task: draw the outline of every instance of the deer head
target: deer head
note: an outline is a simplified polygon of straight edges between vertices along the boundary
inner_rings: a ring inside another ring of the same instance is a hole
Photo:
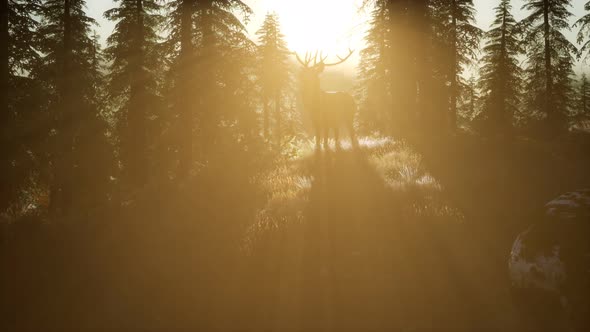
[[[318,100],[321,93],[319,75],[324,71],[325,67],[334,66],[341,64],[348,60],[355,51],[349,49],[349,53],[344,57],[337,56],[338,61],[331,63],[326,63],[327,55],[324,56],[323,52],[316,51],[313,55],[309,52],[306,52],[304,59],[301,59],[299,55],[295,52],[296,59],[301,64],[302,68],[300,77],[301,81],[302,95],[303,102],[306,107],[316,107],[318,104]]]

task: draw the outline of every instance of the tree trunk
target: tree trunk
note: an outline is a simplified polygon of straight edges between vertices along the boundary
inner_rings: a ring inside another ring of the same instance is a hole
[[[507,53],[506,46],[507,48],[506,37],[506,22],[507,10],[505,6],[503,9],[502,25],[501,36],[501,50],[499,74],[498,91],[498,103],[494,121],[494,125],[499,131],[503,132],[506,127],[505,121],[506,117],[507,102],[504,87],[507,81],[508,72],[507,71]]]
[[[192,58],[194,54],[194,49],[192,40],[193,32],[192,28],[194,7],[194,0],[184,0],[182,4],[181,29],[181,40],[180,61],[179,84],[177,99],[177,104],[179,108],[179,118],[180,122],[179,127],[180,132],[179,153],[179,176],[183,177],[189,173],[193,160],[193,137],[192,133],[193,125],[193,110],[194,100],[190,98],[191,94],[190,90],[191,86],[191,76],[195,73],[192,69]]]
[[[264,138],[268,140],[270,139],[269,135],[270,129],[270,123],[269,125],[270,119],[268,103],[268,99],[265,92],[265,94],[263,97],[263,130]]]
[[[57,88],[58,102],[59,108],[55,117],[55,127],[58,132],[56,139],[55,151],[52,162],[53,166],[53,181],[50,187],[50,214],[57,216],[62,216],[68,213],[71,207],[73,177],[73,138],[74,112],[75,112],[73,99],[72,56],[73,46],[71,8],[71,0],[64,0],[62,54],[61,52],[62,70],[60,80]]]
[[[216,107],[216,103],[212,96],[214,96],[217,88],[216,83],[215,70],[214,66],[216,57],[216,37],[214,33],[214,25],[212,17],[212,1],[198,1],[199,5],[202,6],[201,21],[201,27],[202,35],[200,49],[201,56],[199,61],[201,65],[200,70],[201,91],[199,91],[199,96],[201,100],[201,106],[199,115],[200,133],[200,141],[201,151],[204,158],[208,158],[213,149],[216,142],[218,120],[219,120]]]
[[[391,124],[392,134],[400,136],[404,127],[402,122],[407,114],[407,104],[405,101],[407,97],[404,92],[407,82],[403,82],[405,71],[403,60],[406,54],[407,50],[402,47],[403,41],[408,37],[403,35],[401,21],[403,17],[403,6],[399,0],[390,0],[388,6],[388,10],[390,30],[389,34],[390,43],[389,62],[391,102]]]
[[[3,121],[8,117],[8,101],[9,73],[10,68],[9,67],[9,24],[8,20],[9,10],[9,5],[8,0],[0,0],[0,75],[0,119],[2,119],[1,125],[3,125],[7,122]],[[1,137],[2,141],[2,157],[5,157],[4,150],[5,138],[3,134]]]
[[[581,91],[582,90],[581,96],[582,106],[582,116],[586,116],[589,114],[588,99],[588,88],[589,90],[588,84],[588,80],[587,82],[585,75],[583,78]]]
[[[417,102],[416,109],[416,120],[422,124],[426,121],[425,117],[429,110],[429,108],[427,93],[428,88],[429,74],[427,54],[429,35],[428,0],[418,0],[415,5],[415,17],[416,43],[415,53],[416,57],[415,62],[417,85],[416,92],[417,90],[416,98]]]
[[[147,180],[147,128],[146,109],[151,102],[147,100],[148,96],[145,85],[146,79],[144,53],[144,40],[145,36],[143,14],[144,16],[143,0],[136,0],[135,16],[136,26],[135,40],[132,41],[134,45],[131,62],[132,68],[132,79],[130,89],[129,107],[127,117],[126,139],[127,157],[126,173],[128,179],[132,185],[137,186],[145,184]]]
[[[10,162],[11,158],[10,139],[7,135],[8,123],[10,117],[9,110],[9,99],[8,95],[10,74],[9,61],[9,28],[8,15],[9,5],[8,0],[0,0],[0,164],[1,177],[3,185],[0,189],[0,210],[3,211],[7,206],[12,191],[9,185],[9,170],[11,167]]]
[[[276,127],[275,125],[276,135],[277,149],[280,149],[281,145],[282,135],[282,127],[281,106],[281,94],[279,90],[277,90],[279,89],[275,90],[275,95],[274,99],[275,103],[275,109]]]
[[[545,60],[546,82],[545,105],[545,112],[550,125],[552,126],[556,124],[554,121],[557,120],[557,115],[553,109],[552,105],[553,99],[553,81],[551,55],[550,25],[549,18],[549,0],[543,0],[544,28],[544,42]]]
[[[408,124],[407,133],[412,133],[416,132],[416,128],[419,110],[419,87],[421,79],[421,69],[419,66],[423,65],[424,59],[424,44],[422,39],[423,35],[422,28],[427,9],[427,4],[424,0],[407,1],[408,11],[407,34],[409,51],[406,59],[408,72],[407,79],[408,77],[407,92],[407,106]]]
[[[450,72],[451,78],[450,95],[449,120],[449,128],[451,133],[455,132],[457,128],[457,107],[458,89],[457,70],[458,66],[457,61],[457,18],[456,20],[457,13],[456,0],[452,0],[451,9],[452,20],[451,25],[451,40],[452,44],[451,51],[451,68]]]

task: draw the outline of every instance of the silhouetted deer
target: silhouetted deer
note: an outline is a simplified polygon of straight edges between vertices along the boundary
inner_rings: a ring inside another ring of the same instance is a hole
[[[334,135],[336,147],[339,147],[339,130],[343,125],[349,131],[350,137],[353,145],[356,145],[356,141],[353,124],[356,107],[355,101],[349,93],[343,92],[328,92],[321,90],[319,75],[324,71],[325,67],[338,65],[343,63],[350,58],[354,51],[349,50],[349,54],[343,58],[338,56],[339,61],[332,63],[325,63],[326,58],[320,53],[318,62],[318,51],[313,55],[307,52],[303,61],[296,52],[295,55],[297,60],[303,67],[301,74],[302,100],[306,111],[310,114],[316,137],[316,147],[319,148],[323,137],[324,146],[327,150],[330,130],[334,130]]]

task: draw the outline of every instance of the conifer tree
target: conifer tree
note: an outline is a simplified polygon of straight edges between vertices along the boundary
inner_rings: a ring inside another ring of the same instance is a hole
[[[448,119],[449,129],[451,132],[457,129],[457,115],[458,99],[461,93],[460,89],[462,85],[461,76],[464,66],[474,60],[479,49],[479,44],[482,32],[479,28],[475,26],[475,9],[472,0],[433,0],[432,7],[433,12],[435,12],[434,19],[438,35],[434,37],[439,39],[438,43],[442,44],[442,49],[447,49],[448,57],[443,55],[443,59],[439,60],[442,64],[442,72],[445,73],[446,79],[449,84],[449,96]]]
[[[527,92],[530,97],[527,103],[532,112],[533,116],[544,120],[546,133],[552,133],[566,129],[566,121],[571,103],[571,78],[573,74],[572,68],[574,63],[573,55],[577,53],[577,49],[563,34],[563,30],[570,30],[568,21],[572,14],[567,10],[570,5],[570,0],[528,0],[522,8],[532,13],[521,22],[525,36],[523,41],[525,46],[528,60],[527,77]]]
[[[10,43],[9,42],[10,35],[9,24],[9,0],[0,0],[0,30],[2,35],[0,37],[0,115],[3,120],[7,117],[9,111],[8,108],[8,92],[10,75],[9,52]],[[3,148],[2,157],[6,157],[5,147]],[[6,145],[4,136],[2,138],[2,146]]]
[[[276,13],[268,13],[261,28],[257,31],[258,41],[259,82],[261,90],[263,109],[263,132],[268,140],[270,137],[270,112],[269,101],[274,105],[274,127],[272,131],[275,137],[276,144],[280,147],[282,134],[282,110],[283,97],[289,84],[288,51],[284,37],[280,29],[279,19]]]
[[[391,81],[389,77],[390,69],[389,53],[391,49],[390,41],[389,26],[388,9],[386,1],[375,1],[371,16],[370,27],[365,38],[367,47],[360,52],[361,59],[358,70],[358,77],[360,82],[358,94],[360,97],[361,113],[360,115],[361,125],[367,129],[375,129],[383,131],[388,128],[387,124],[391,123],[389,109],[391,97],[390,85]]]
[[[519,65],[518,57],[523,52],[519,37],[519,33],[517,23],[511,13],[512,8],[509,0],[501,0],[500,4],[494,9],[496,16],[491,28],[486,34],[488,40],[484,50],[483,65],[480,72],[481,80],[480,85],[484,95],[484,106],[483,115],[488,124],[488,128],[496,132],[504,132],[511,126],[513,114],[517,112],[520,105],[520,98],[522,86],[522,78],[523,72]]]
[[[95,30],[91,36],[91,45],[89,49],[89,74],[88,79],[93,88],[93,95],[89,95],[87,107],[77,120],[79,128],[75,141],[76,158],[75,177],[77,181],[75,188],[74,206],[80,211],[87,215],[97,210],[106,208],[113,191],[111,178],[117,174],[113,143],[108,138],[110,130],[108,123],[108,119],[105,115],[109,105],[106,101],[106,81],[105,74],[106,70],[104,53],[100,44],[100,37]],[[86,188],[93,188],[91,191]]]
[[[251,133],[252,125],[252,118],[255,111],[251,103],[255,89],[254,83],[250,77],[255,64],[255,44],[248,38],[243,21],[247,20],[252,11],[250,7],[240,0],[210,0],[197,3],[195,30],[197,38],[195,42],[196,50],[196,70],[199,76],[194,88],[195,94],[198,99],[199,111],[197,115],[198,123],[199,149],[204,159],[213,151],[213,147],[228,136],[220,134],[222,130],[240,129],[242,133],[232,133],[236,135]],[[236,124],[236,126],[226,126],[231,124]]]
[[[590,117],[590,83],[586,74],[584,72],[580,79],[577,94],[578,94],[577,99],[578,104],[576,111],[576,118],[579,122],[579,120],[588,120]]]
[[[75,185],[83,180],[79,177],[91,175],[92,170],[81,168],[82,164],[89,165],[93,163],[84,163],[80,136],[82,132],[88,128],[88,121],[100,120],[97,116],[96,86],[97,88],[96,45],[91,36],[91,26],[96,22],[85,14],[86,1],[82,0],[45,0],[41,14],[41,25],[38,31],[40,36],[39,50],[44,57],[32,71],[33,77],[42,81],[46,88],[50,97],[48,108],[53,118],[51,131],[52,145],[48,152],[52,171],[50,190],[51,198],[50,212],[54,215],[62,215],[70,212],[76,200]]]
[[[477,116],[478,112],[480,97],[475,77],[471,76],[462,89],[461,104],[460,111],[461,109],[461,117],[465,119],[470,120]]]
[[[396,134],[401,135],[407,133],[410,123],[416,97],[415,80],[413,66],[414,62],[411,45],[411,33],[408,1],[404,0],[388,0],[386,5],[388,14],[388,30],[391,50],[396,49],[388,54],[390,87],[391,109],[392,113],[391,120],[393,121],[392,128]]]
[[[586,59],[590,54],[587,52],[590,47],[590,37],[589,39],[590,31],[590,13],[587,13],[579,19],[579,20],[575,22],[574,27],[580,27],[577,36],[577,43],[582,45],[579,50],[578,56]],[[585,3],[584,8],[585,11],[588,12],[590,11],[590,1]]]
[[[112,63],[108,80],[108,96],[118,108],[118,122],[121,158],[124,166],[124,177],[130,185],[142,185],[146,183],[149,167],[148,117],[155,116],[156,111],[154,105],[158,105],[158,96],[156,74],[156,70],[161,68],[156,48],[159,38],[157,33],[162,19],[159,12],[161,6],[154,0],[116,0],[118,6],[105,12],[104,17],[116,23],[115,30],[108,40],[108,47],[106,51],[107,60]]]
[[[40,0],[0,0],[0,28],[1,32],[0,45],[0,60],[1,64],[0,85],[0,106],[3,120],[9,111],[10,99],[11,77],[24,75],[31,70],[34,63],[38,58],[38,54],[35,50],[36,30],[38,26],[38,22],[35,17],[39,12],[40,8]]]
[[[414,62],[416,83],[415,88],[417,88],[417,100],[416,119],[420,121],[420,125],[424,125],[425,119],[430,113],[432,106],[432,101],[430,96],[432,75],[431,54],[431,48],[432,26],[431,28],[432,15],[430,9],[431,0],[415,0],[410,2],[411,23],[413,47],[415,57]]]
[[[177,134],[173,139],[178,153],[178,175],[183,176],[188,173],[194,160],[193,155],[193,133],[196,123],[195,119],[198,102],[192,90],[194,86],[195,79],[198,79],[198,74],[195,70],[196,53],[195,48],[195,25],[197,5],[197,0],[173,0],[168,3],[167,28],[167,38],[164,43],[166,53],[170,57],[171,65],[169,76],[171,86],[169,94],[169,104],[172,108],[175,118],[170,125]]]
[[[27,76],[33,65],[38,59],[38,54],[35,50],[36,32],[38,23],[34,16],[39,12],[40,0],[0,0],[0,154],[1,158],[0,165],[0,182],[3,184],[0,189],[0,211],[4,210],[7,206],[16,196],[16,190],[25,173],[23,171],[24,165],[17,160],[23,151],[17,147],[23,146],[22,135],[27,129],[16,123],[16,118],[23,115],[24,111],[28,111],[19,106],[19,100],[30,99],[22,96],[30,95],[32,82]],[[21,138],[21,142],[16,142],[17,137]],[[17,168],[21,168],[20,172]]]

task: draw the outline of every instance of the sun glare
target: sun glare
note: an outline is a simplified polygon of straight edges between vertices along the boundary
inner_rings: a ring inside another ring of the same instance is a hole
[[[367,11],[361,10],[363,0],[301,0],[297,1],[283,0],[264,0],[260,2],[261,7],[265,8],[270,12],[275,12],[279,15],[283,32],[290,49],[302,54],[308,51],[320,50],[332,57],[339,53],[344,53],[350,48],[358,51],[362,48],[368,17]]]

